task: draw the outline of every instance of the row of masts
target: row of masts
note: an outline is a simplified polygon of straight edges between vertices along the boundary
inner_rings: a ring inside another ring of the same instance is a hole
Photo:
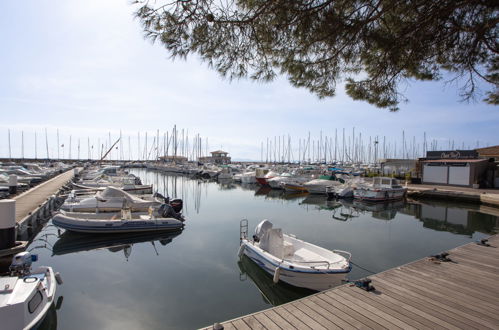
[[[307,137],[294,139],[289,135],[284,135],[268,137],[260,144],[260,161],[267,163],[326,163],[375,164],[381,159],[415,159],[425,157],[427,151],[446,150],[468,150],[473,148],[472,144],[463,142],[459,144],[454,140],[449,139],[445,140],[433,138],[428,138],[425,131],[419,139],[415,136],[408,137],[403,129],[399,140],[390,140],[385,136],[366,136],[354,129],[350,132],[346,132],[344,127],[339,133],[338,128],[334,129],[334,133],[329,136],[320,131],[318,137],[314,139],[309,131]],[[480,143],[477,139],[475,148],[479,148]]]
[[[137,132],[136,141],[132,142],[132,135],[124,136],[120,130],[119,136],[112,136],[110,131],[105,139],[100,137],[96,139],[89,136],[85,138],[69,136],[61,137],[57,128],[56,132],[55,141],[50,141],[47,129],[44,130],[44,146],[40,149],[39,133],[35,131],[33,135],[34,149],[31,149],[31,157],[26,158],[43,159],[76,159],[81,160],[86,159],[90,160],[99,159],[127,161],[154,161],[162,158],[196,160],[209,154],[208,137],[204,138],[198,133],[190,137],[188,129],[178,129],[175,124],[172,129],[162,132],[158,129],[154,134]],[[27,139],[25,139],[25,132],[21,130],[20,141],[20,154],[13,150],[12,145],[13,134],[8,128],[8,158],[25,158],[25,146]]]

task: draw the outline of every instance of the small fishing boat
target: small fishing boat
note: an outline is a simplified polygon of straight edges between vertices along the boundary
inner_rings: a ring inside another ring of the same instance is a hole
[[[407,189],[400,185],[397,179],[386,177],[375,177],[370,185],[366,184],[360,185],[354,188],[353,194],[355,199],[374,202],[381,201],[386,201],[403,199],[406,193]]]
[[[155,231],[170,231],[182,229],[184,225],[184,219],[176,213],[170,217],[160,216],[154,215],[152,208],[148,214],[137,213],[133,213],[128,209],[124,209],[119,213],[115,214],[105,213],[92,213],[70,212],[61,211],[52,217],[52,222],[55,226],[72,231],[86,233],[125,233]]]
[[[54,301],[57,283],[62,285],[62,280],[59,273],[55,273],[51,267],[41,266],[31,271],[32,262],[37,260],[36,255],[32,255],[28,252],[23,252],[14,256],[12,263],[9,268],[10,274],[7,276],[0,277],[0,311],[1,329],[6,330],[31,329],[37,327],[42,322]]]
[[[273,280],[276,284],[280,280],[294,286],[319,291],[325,290],[340,285],[351,270],[350,260],[352,255],[348,252],[339,250],[331,251],[296,238],[292,235],[283,234],[281,228],[273,228],[272,222],[264,220],[257,225],[252,241],[246,237],[247,230],[241,230],[241,245],[238,253],[239,257],[246,255],[267,272],[273,276]],[[247,221],[243,220],[240,228],[247,228]]]
[[[159,206],[162,203],[154,197],[150,198],[144,197],[140,198],[121,189],[109,186],[102,191],[97,192],[94,196],[81,199],[74,196],[68,198],[61,207],[62,210],[80,212],[113,212],[120,211],[123,207],[125,205],[133,211],[147,211],[151,207]]]

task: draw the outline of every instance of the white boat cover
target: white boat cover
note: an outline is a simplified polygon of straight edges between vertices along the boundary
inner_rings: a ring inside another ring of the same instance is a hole
[[[130,202],[134,202],[133,201],[137,202],[142,202],[143,200],[132,195],[121,189],[116,187],[108,186],[102,191],[97,192],[96,197],[96,199],[103,201],[110,199],[122,198]]]

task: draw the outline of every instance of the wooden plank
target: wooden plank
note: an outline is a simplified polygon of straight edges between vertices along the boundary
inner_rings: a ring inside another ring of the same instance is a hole
[[[330,320],[326,318],[319,313],[314,310],[301,301],[297,303],[292,303],[290,304],[300,310],[308,316],[315,320],[317,322],[322,326],[323,326],[327,329],[342,329],[342,328]]]
[[[459,270],[460,272],[468,274],[468,273],[473,272],[474,276],[479,276],[483,279],[485,280],[492,281],[496,279],[497,277],[497,272],[491,272],[480,269],[476,268],[478,267],[468,265],[464,263],[454,263],[444,262],[445,263],[436,264],[432,264],[436,267],[440,267],[439,268],[445,269],[451,272],[456,272],[456,265],[458,264],[459,266]],[[431,264],[429,261],[428,264]]]
[[[237,328],[235,329],[242,330],[251,330],[251,328],[240,318],[232,321],[230,322]]]
[[[369,292],[356,288],[351,288],[349,291],[348,288],[343,288],[339,290],[347,291],[350,295],[359,299],[387,313],[405,323],[417,329],[434,329],[436,325],[435,323],[431,322],[417,314],[414,314],[410,309],[406,309],[403,305],[394,303],[394,302],[380,292]]]
[[[459,263],[464,263],[469,265],[473,265],[483,270],[488,271],[495,273],[499,272],[499,265],[495,265],[497,262],[497,260],[491,261],[485,259],[485,258],[473,256],[473,254],[463,253],[453,253],[451,257]]]
[[[444,299],[452,299],[457,304],[461,305],[462,307],[472,309],[489,317],[496,318],[499,322],[499,315],[494,304],[461,293],[444,287],[429,281],[422,281],[417,277],[398,271],[393,271],[388,276],[397,278],[402,282],[404,282],[411,286],[418,288],[426,292]]]
[[[388,327],[393,328],[397,327],[403,329],[416,329],[410,325],[387,313],[382,310],[378,304],[374,305],[366,303],[362,300],[355,297],[346,292],[339,290],[335,290],[335,293],[344,299],[348,300],[357,305],[364,310],[368,310],[375,314],[379,317],[389,322]],[[350,290],[361,289],[354,287],[349,287]]]
[[[273,330],[280,330],[281,328],[274,323],[271,319],[266,316],[265,312],[263,312],[254,314],[253,315],[266,329]]]
[[[275,312],[289,323],[292,324],[293,327],[297,329],[312,328],[306,324],[301,320],[296,317],[290,313],[281,305],[281,306],[277,307],[273,309]]]
[[[332,293],[329,291],[327,291],[322,294],[317,296],[318,297],[340,309],[352,317],[360,321],[370,328],[375,329],[385,329],[385,327],[371,318],[370,319],[371,312],[364,312],[355,310],[356,306],[349,301],[345,301],[337,296],[329,293]]]
[[[362,314],[372,320],[379,324],[385,328],[394,328],[392,327],[400,328],[379,315],[380,314],[378,310],[371,308],[366,308],[367,305],[362,303],[359,304],[358,301],[354,301],[347,299],[337,291],[335,290],[331,292],[326,292],[326,295],[337,300],[338,301],[343,303],[347,305],[352,309],[358,313]]]
[[[403,280],[398,279],[395,277],[386,277],[382,278],[386,281],[400,288],[398,289],[404,288],[405,293],[414,293],[428,302],[452,312],[456,319],[460,315],[462,315],[473,320],[478,323],[482,324],[485,326],[492,327],[490,326],[496,322],[490,322],[484,319],[484,315],[476,311],[474,307],[469,304],[467,306],[459,303],[454,299],[449,299],[449,296],[435,294],[430,290],[424,289],[410,284]],[[380,281],[380,278],[376,279]]]
[[[327,329],[310,316],[304,313],[293,305],[294,304],[286,304],[282,306],[290,313],[294,315],[305,323],[310,327],[313,329]]]
[[[452,259],[452,256],[460,256],[463,258],[469,258],[469,260],[473,261],[475,260],[490,266],[491,267],[495,268],[499,267],[499,254],[489,252],[493,250],[497,250],[497,248],[487,247],[479,247],[479,251],[475,251],[471,246],[464,249],[457,250],[453,250],[450,256]]]
[[[354,328],[358,328],[337,315],[332,313],[322,306],[326,306],[325,302],[319,303],[315,302],[310,299],[305,299],[301,301],[305,306],[310,308],[315,311],[323,317],[332,322],[338,326],[343,329]],[[331,309],[335,309],[333,307],[329,305]],[[360,322],[359,325],[363,325]]]
[[[231,322],[227,322],[222,324],[224,328],[224,330],[237,330],[237,329]]]
[[[439,274],[437,275],[425,272],[420,271],[416,271],[410,268],[405,267],[402,269],[403,273],[420,278],[422,280],[427,281],[431,281],[447,288],[469,295],[478,299],[483,299],[491,301],[495,304],[499,305],[499,296],[490,295],[490,291],[484,290],[479,287],[468,286],[463,281],[450,279]]]
[[[321,311],[321,314],[330,318],[343,320],[348,324],[344,328],[348,329],[350,327],[361,329],[368,328],[366,325],[337,308],[318,297],[318,296],[314,295],[309,297],[306,301],[311,304],[315,304],[316,310]]]
[[[408,290],[397,285],[392,282],[379,278],[376,278],[375,286],[392,297],[411,305],[420,310],[433,316],[434,317],[433,321],[443,327],[450,329],[461,329],[463,325],[467,325],[467,328],[476,329],[483,327],[483,325],[475,320],[472,320],[473,316],[469,317],[466,313],[460,313],[448,306],[439,302],[428,298],[416,292]]]
[[[282,329],[288,329],[293,327],[292,324],[287,321],[282,317],[273,310],[275,309],[270,309],[265,311],[265,315],[268,317],[276,324]]]
[[[450,279],[454,280],[468,287],[478,288],[482,291],[490,293],[495,293],[499,295],[499,287],[493,282],[485,280],[480,280],[481,278],[476,274],[472,277],[460,272],[451,271],[447,268],[435,266],[430,264],[419,264],[417,265],[411,265],[405,266],[401,269],[409,269],[415,272],[427,274],[432,277],[441,276]]]
[[[245,317],[242,320],[252,329],[265,329],[265,327],[252,315]]]
[[[413,314],[418,316],[424,320],[418,320],[418,321],[425,324],[433,329],[447,329],[452,328],[449,324],[443,321],[439,318],[440,314],[435,312],[434,309],[429,309],[424,305],[418,303],[415,299],[411,299],[411,297],[404,296],[389,290],[388,290],[382,286],[380,287],[379,282],[376,282],[377,288],[376,287],[377,294],[372,299],[381,299],[387,302],[392,303],[405,309]],[[358,294],[368,294],[366,291],[362,291]]]

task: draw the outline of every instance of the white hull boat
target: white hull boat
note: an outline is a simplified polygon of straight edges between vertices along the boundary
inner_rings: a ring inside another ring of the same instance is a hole
[[[41,266],[31,271],[32,255],[28,252],[23,252],[16,255],[10,268],[10,275],[6,276],[0,277],[0,317],[2,330],[15,330],[24,329],[26,330],[34,328],[42,322],[54,301],[56,290],[56,282],[62,283],[59,273],[55,273],[51,267]]]
[[[66,212],[62,211],[52,217],[52,223],[56,226],[71,231],[85,233],[126,233],[139,232],[162,231],[172,231],[182,229],[184,225],[182,221],[175,218],[169,218],[157,217],[151,214],[135,214],[123,210],[121,214],[115,215],[110,214]]]
[[[320,179],[314,179],[303,184],[304,187],[309,193],[314,194],[324,194],[324,196],[327,192],[327,188],[329,187],[333,187],[341,184],[341,182],[332,180]]]
[[[322,291],[340,285],[346,279],[346,275],[351,271],[350,260],[351,256],[349,252],[338,250],[331,251],[298,239],[291,235],[282,234],[281,228],[272,228],[272,224],[265,219],[256,228],[255,241],[242,237],[239,255],[245,254],[264,270],[273,276],[274,282],[282,281],[294,286],[306,288],[317,291]]]
[[[398,181],[394,178],[382,177],[378,177],[373,179],[373,184],[369,185],[361,185],[355,188],[353,194],[355,199],[374,202],[382,201],[386,201],[397,200],[403,199],[406,193],[407,189],[399,185]]]

